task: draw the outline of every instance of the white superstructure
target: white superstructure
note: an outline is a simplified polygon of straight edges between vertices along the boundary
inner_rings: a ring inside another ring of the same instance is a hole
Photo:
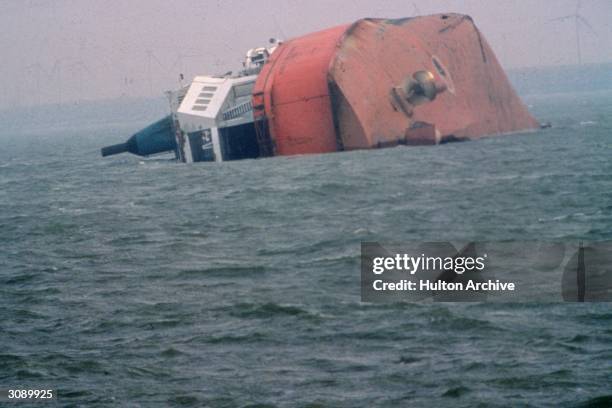
[[[271,47],[253,48],[246,53],[243,72],[236,76],[196,76],[189,87],[168,94],[176,130],[177,155],[183,162],[206,161],[221,161],[242,158],[257,157],[258,149],[256,131],[253,123],[252,92],[259,72],[280,43],[279,41],[271,39]]]

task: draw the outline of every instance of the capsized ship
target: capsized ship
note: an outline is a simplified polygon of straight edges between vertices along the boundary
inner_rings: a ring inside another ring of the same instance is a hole
[[[196,76],[190,86],[168,93],[172,114],[131,136],[128,142],[103,148],[102,156],[128,151],[141,156],[172,151],[181,162],[220,161],[283,155],[311,154],[406,145],[432,145],[536,129],[539,125],[515,92],[491,48],[469,16],[457,14],[440,14],[428,16],[398,19],[362,19],[350,25],[343,25],[248,51],[243,71],[236,75]]]

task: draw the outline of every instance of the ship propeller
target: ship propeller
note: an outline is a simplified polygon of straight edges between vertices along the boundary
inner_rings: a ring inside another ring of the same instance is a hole
[[[430,102],[434,100],[438,94],[446,90],[446,86],[444,85],[436,84],[434,75],[429,71],[422,70],[415,72],[411,78],[408,78],[404,81],[403,88],[406,100],[411,104],[415,106]]]
[[[435,100],[436,96],[447,89],[446,85],[437,83],[433,74],[429,71],[422,70],[416,72],[410,77],[406,78],[400,86],[393,87],[390,94],[392,103],[396,110],[403,112],[408,117],[412,117],[414,107]]]

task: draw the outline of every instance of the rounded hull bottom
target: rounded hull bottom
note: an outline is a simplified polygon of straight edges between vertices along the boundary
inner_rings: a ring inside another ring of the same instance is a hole
[[[539,128],[538,124],[513,89],[492,50],[469,16],[454,14],[444,14],[392,20],[378,19],[362,19],[351,25],[337,27],[291,40],[281,45],[259,75],[253,93],[253,114],[259,129],[260,150],[270,155],[290,155],[385,147],[401,144],[414,145],[436,144],[510,133]],[[426,78],[430,83],[417,82],[413,78]]]

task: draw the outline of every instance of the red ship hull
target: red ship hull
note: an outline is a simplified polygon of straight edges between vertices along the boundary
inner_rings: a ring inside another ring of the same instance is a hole
[[[258,127],[261,152],[270,155],[288,155],[330,152],[391,146],[399,144],[433,144],[534,129],[540,127],[513,89],[489,45],[467,15],[444,14],[399,20],[363,19],[351,25],[342,26],[307,35],[283,43],[274,53],[259,75],[253,93],[253,109],[255,121],[266,125]],[[394,93],[413,73],[427,71],[442,91],[428,103],[411,106],[394,98]]]

